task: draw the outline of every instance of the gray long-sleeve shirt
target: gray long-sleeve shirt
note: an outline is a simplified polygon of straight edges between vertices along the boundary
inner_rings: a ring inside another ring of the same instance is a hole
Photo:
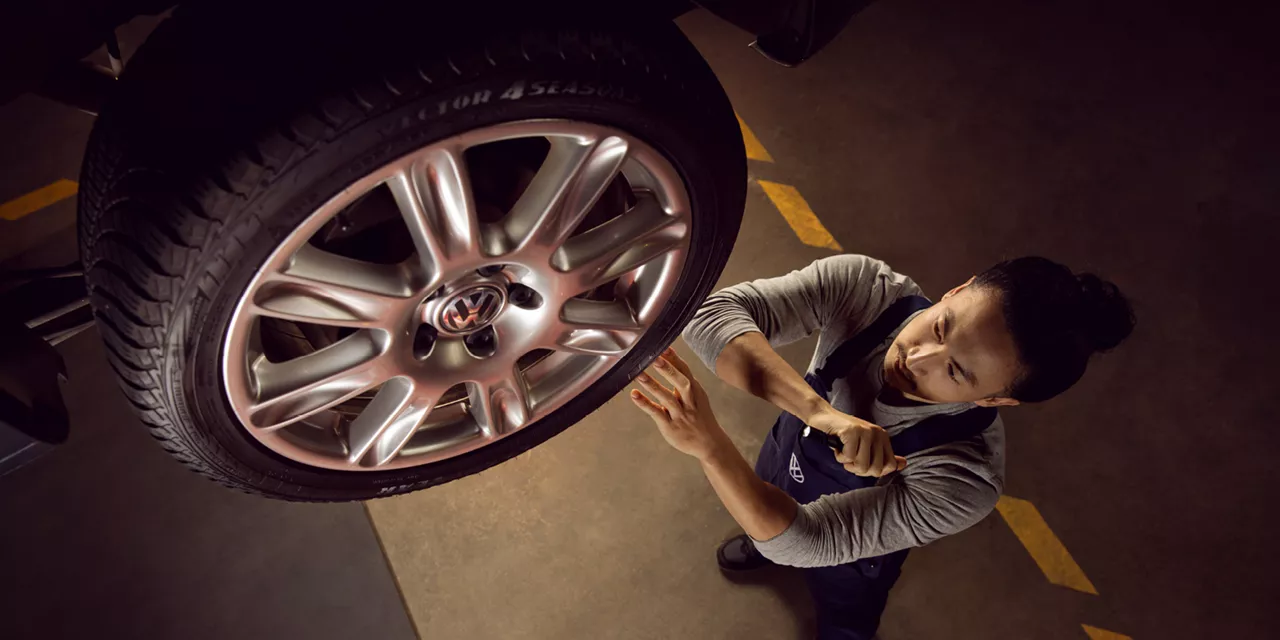
[[[1004,485],[1004,428],[999,418],[983,432],[970,440],[947,444],[912,454],[904,471],[881,478],[876,486],[823,497],[800,508],[796,518],[782,534],[756,544],[764,556],[780,564],[809,567],[836,565],[922,545],[972,526],[993,509]],[[819,332],[818,344],[808,370],[819,367],[834,349],[873,322],[893,302],[903,296],[922,295],[917,285],[879,260],[859,255],[841,255],[819,260],[801,270],[779,277],[739,284],[714,293],[704,303],[684,333],[685,340],[704,363],[712,370],[721,351],[735,336],[759,331],[776,347]],[[904,407],[888,405],[876,399],[884,383],[882,371],[883,355],[902,326],[834,385],[829,400],[836,409],[878,424],[894,435],[932,415],[960,413],[975,406],[970,403],[940,404]]]

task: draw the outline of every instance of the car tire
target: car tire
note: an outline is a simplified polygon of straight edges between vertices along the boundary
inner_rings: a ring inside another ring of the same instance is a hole
[[[81,174],[79,234],[89,293],[108,357],[126,397],[161,446],[187,466],[229,487],[273,498],[313,501],[359,500],[405,493],[473,474],[529,450],[582,419],[619,391],[672,341],[714,285],[730,253],[742,217],[746,180],[745,155],[732,108],[707,64],[670,22],[626,26],[548,27],[527,24],[475,37],[443,37],[413,50],[371,48],[330,75],[306,72],[301,64],[262,71],[264,56],[247,36],[232,55],[212,44],[226,41],[217,23],[180,13],[159,28],[127,68],[116,93],[95,125]],[[304,464],[257,441],[233,409],[220,363],[237,303],[265,260],[316,208],[381,165],[441,139],[490,126],[541,119],[563,119],[621,130],[655,150],[678,172],[692,209],[688,256],[662,312],[633,347],[591,386],[539,420],[473,451],[405,468],[345,471]]]

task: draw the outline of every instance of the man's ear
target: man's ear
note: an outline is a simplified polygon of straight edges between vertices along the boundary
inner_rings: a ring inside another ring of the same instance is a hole
[[[986,407],[1018,406],[1020,402],[1014,398],[1006,397],[991,397],[978,400],[973,403],[979,406]]]
[[[945,294],[942,298],[944,300],[949,298],[971,285],[975,280],[976,276],[970,276],[972,277],[962,284],[957,286]]]

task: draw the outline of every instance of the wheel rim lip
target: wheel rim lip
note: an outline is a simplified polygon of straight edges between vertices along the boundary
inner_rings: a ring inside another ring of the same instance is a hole
[[[648,301],[646,314],[655,319],[668,302],[683,272],[693,232],[692,206],[682,176],[662,154],[636,136],[612,126],[572,120],[550,119],[531,119],[486,126],[426,144],[383,165],[339,191],[305,217],[267,256],[245,287],[223,332],[219,369],[224,395],[241,427],[266,448],[290,461],[321,469],[366,472],[405,469],[454,458],[489,445],[534,426],[590,387],[619,365],[647,335],[654,322],[648,322],[629,347],[616,356],[596,363],[552,400],[535,404],[536,412],[524,425],[491,438],[470,437],[437,448],[428,443],[409,443],[397,456],[378,466],[365,466],[302,446],[286,437],[288,426],[267,430],[253,426],[246,395],[254,385],[247,362],[249,334],[260,317],[249,309],[267,274],[285,268],[297,252],[321,227],[363,195],[385,183],[403,163],[434,148],[446,145],[462,150],[483,144],[530,137],[617,136],[629,143],[626,163],[646,171],[652,190],[666,211],[680,213],[688,227],[678,245],[654,260],[665,261],[661,287]],[[410,334],[421,320],[423,300],[410,295],[398,315],[402,318],[391,331]],[[549,265],[525,264],[517,260],[512,263],[542,278]],[[445,282],[459,274],[437,274]],[[495,324],[502,316],[500,312],[489,324]],[[510,299],[502,301],[509,308]]]

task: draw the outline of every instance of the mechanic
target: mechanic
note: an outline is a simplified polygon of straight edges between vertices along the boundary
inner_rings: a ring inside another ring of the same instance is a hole
[[[722,568],[732,571],[752,570],[773,563],[802,567],[815,604],[819,639],[871,639],[908,550],[971,527],[992,510],[1004,486],[1003,426],[995,408],[1048,400],[1080,379],[1092,354],[1115,347],[1130,334],[1135,320],[1129,303],[1114,284],[1036,256],[999,263],[930,303],[913,281],[870,257],[840,254],[784,276],[735,285],[708,297],[683,335],[698,357],[724,381],[774,404],[783,411],[762,445],[754,471],[718,424],[705,393],[684,361],[670,349],[636,380],[648,395],[633,389],[631,400],[653,418],[669,445],[697,458],[720,500],[746,533],[723,542],[716,556]],[[816,333],[820,336],[807,374],[802,378],[772,349]]]

